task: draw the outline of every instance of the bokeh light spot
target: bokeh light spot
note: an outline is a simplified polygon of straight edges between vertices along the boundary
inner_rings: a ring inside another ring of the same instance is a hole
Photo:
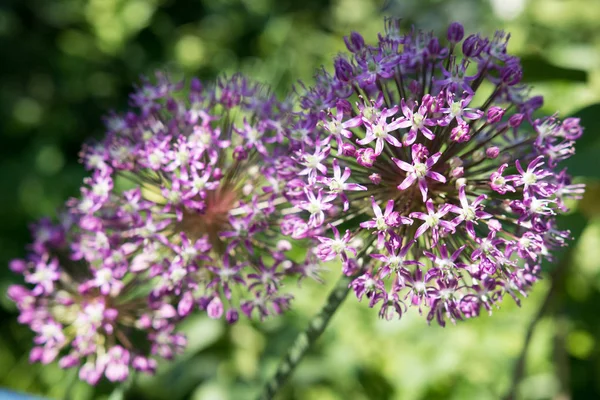
[[[15,104],[13,110],[13,115],[15,119],[23,124],[32,126],[38,124],[43,114],[43,110],[39,103],[34,100],[30,98],[25,97],[18,100]]]
[[[123,7],[121,16],[123,22],[127,27],[131,31],[139,30],[147,26],[155,10],[154,6],[148,2],[144,1],[133,1],[125,3]]]
[[[39,172],[45,175],[53,175],[62,170],[65,162],[63,153],[55,145],[49,145],[42,148],[38,153],[36,159],[36,166]]]
[[[191,35],[185,35],[179,39],[175,47],[175,55],[178,61],[186,68],[195,68],[199,66],[203,63],[205,51],[203,42],[199,37]]]
[[[593,349],[595,344],[595,340],[591,334],[585,331],[581,330],[576,330],[569,333],[567,337],[567,347],[569,354],[581,359],[585,359],[589,356]]]
[[[494,14],[501,19],[508,20],[514,19],[520,15],[523,11],[525,7],[525,0],[492,0],[490,1]]]
[[[89,39],[86,35],[79,31],[73,30],[67,30],[59,36],[58,41],[58,45],[61,50],[65,53],[70,55],[84,57],[89,57],[90,49],[92,44]]]

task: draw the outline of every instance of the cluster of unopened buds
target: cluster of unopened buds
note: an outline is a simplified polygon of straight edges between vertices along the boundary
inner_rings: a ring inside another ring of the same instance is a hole
[[[350,54],[336,57],[333,75],[321,70],[313,87],[303,87],[298,112],[289,101],[280,102],[263,87],[235,74],[208,87],[193,79],[186,98],[178,94],[183,85],[158,74],[155,84],[145,80],[130,97],[132,110],[122,115],[112,114],[106,118],[107,132],[101,142],[85,145],[80,158],[89,172],[78,198],[69,200],[56,225],[45,219],[32,227],[33,240],[24,259],[12,261],[10,268],[24,277],[25,285],[12,285],[8,294],[20,310],[19,322],[29,325],[35,334],[31,360],[47,363],[57,360],[63,368],[79,366],[79,378],[95,385],[103,376],[112,381],[125,381],[132,369],[153,373],[159,358],[169,359],[186,346],[186,339],[175,327],[196,309],[233,324],[242,316],[261,319],[288,309],[292,297],[284,291],[284,278],[317,277],[318,263],[340,259],[343,273],[353,277],[351,288],[384,318],[400,317],[410,305],[442,324],[479,315],[481,307],[490,310],[507,293],[517,301],[539,277],[541,261],[567,242],[570,233],[556,229],[555,214],[566,209],[565,200],[581,197],[584,187],[573,183],[559,163],[574,153],[574,142],[583,134],[578,120],[534,116],[543,99],[528,96],[518,58],[506,53],[508,35],[498,31],[492,39],[465,34],[460,23],[449,26],[445,46],[433,34],[416,31],[401,34],[396,20],[389,20],[376,45],[367,45],[357,32],[345,39]],[[289,252],[295,246],[310,248],[302,262],[292,261]]]

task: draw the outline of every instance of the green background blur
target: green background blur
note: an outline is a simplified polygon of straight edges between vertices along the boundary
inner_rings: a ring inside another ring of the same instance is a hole
[[[76,159],[82,141],[102,134],[101,116],[111,109],[123,110],[132,82],[158,68],[179,76],[213,78],[217,73],[240,71],[272,85],[282,94],[299,78],[310,83],[314,69],[324,63],[330,69],[332,57],[345,48],[341,37],[356,29],[371,43],[382,26],[381,14],[403,17],[406,29],[412,24],[442,33],[453,19],[465,24],[468,34],[479,30],[490,36],[497,27],[513,32],[509,49],[523,58],[525,80],[535,86],[534,92],[545,96],[544,112],[550,114],[560,109],[560,117],[581,114],[586,131],[569,166],[589,186],[586,196],[561,223],[580,238],[556,265],[546,265],[546,275],[520,309],[508,298],[499,312],[443,329],[428,325],[414,311],[398,322],[379,321],[375,311],[349,298],[281,394],[280,399],[495,399],[504,397],[513,385],[513,371],[529,329],[534,328],[526,358],[527,364],[515,392],[523,399],[600,399],[600,129],[600,80],[600,0],[494,0],[400,1],[382,4],[365,0],[200,0],[1,0],[0,9],[0,215],[0,387],[57,398],[121,398],[123,393],[104,383],[94,389],[78,381],[74,372],[28,364],[32,335],[28,329],[17,324],[15,310],[3,294],[16,279],[5,267],[9,259],[24,255],[28,223],[52,212],[70,196],[76,195],[84,172]],[[298,294],[292,312],[259,325],[243,320],[232,327],[203,317],[187,321],[183,327],[189,336],[190,348],[173,363],[161,365],[156,377],[139,377],[124,397],[156,399],[252,399],[287,347],[320,306],[340,270],[332,264],[325,286],[311,281],[289,289]]]

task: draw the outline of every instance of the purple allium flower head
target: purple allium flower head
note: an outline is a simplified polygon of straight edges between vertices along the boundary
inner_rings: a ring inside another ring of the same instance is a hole
[[[377,43],[369,46],[357,33],[345,40],[351,53],[334,62],[336,75],[319,70],[315,86],[300,93],[303,110],[288,134],[294,154],[285,165],[296,162],[296,179],[289,180],[285,192],[297,213],[289,215],[284,232],[294,237],[311,238],[318,242],[316,256],[325,262],[338,257],[345,273],[359,275],[351,285],[359,299],[367,296],[371,307],[378,305],[381,317],[401,316],[406,305],[428,310],[427,320],[441,323],[477,316],[482,308],[489,311],[506,293],[517,300],[538,278],[542,258],[551,258],[555,248],[565,245],[569,233],[555,230],[555,214],[565,210],[565,199],[581,197],[584,185],[573,184],[566,171],[555,167],[574,152],[574,142],[583,134],[578,119],[570,118],[561,123],[555,116],[532,116],[542,103],[541,97],[529,97],[529,88],[521,84],[522,70],[518,59],[507,53],[508,34],[498,31],[492,39],[478,34],[465,36],[462,24],[451,24],[445,41],[415,29],[403,35],[396,20],[389,20]],[[484,90],[488,97],[475,101]],[[302,127],[302,136],[293,134]]]
[[[118,234],[114,227],[127,223],[113,214],[109,219],[108,210],[103,209],[109,225],[85,223],[79,214],[66,213],[61,216],[60,223],[55,225],[45,218],[32,229],[34,241],[26,258],[17,262],[25,267],[19,270],[28,286],[12,285],[7,294],[20,310],[19,322],[27,325],[36,333],[29,360],[46,364],[57,360],[62,368],[80,367],[79,378],[94,385],[104,376],[111,381],[125,381],[132,369],[150,373],[154,372],[158,358],[166,358],[166,352],[154,351],[159,345],[171,355],[184,348],[186,340],[182,334],[172,331],[179,318],[172,303],[149,301],[150,286],[148,276],[132,271],[131,266],[140,249],[141,242]],[[44,234],[46,230],[57,234],[50,236]],[[81,226],[94,226],[90,231]]]
[[[238,320],[240,305],[252,303],[261,307],[244,307],[243,314],[261,317],[284,311],[291,297],[280,291],[283,279],[290,275],[300,276],[309,263],[286,262],[288,247],[277,247],[277,231],[286,206],[282,191],[284,184],[279,178],[286,166],[275,165],[287,139],[282,135],[290,115],[288,102],[280,102],[265,88],[238,75],[219,79],[212,87],[193,79],[187,97],[179,93],[183,83],[175,83],[159,73],[155,84],[146,79],[130,98],[132,110],[123,115],[113,114],[107,118],[107,135],[100,144],[88,147],[82,154],[83,163],[93,171],[82,191],[82,198],[70,204],[81,216],[80,226],[107,236],[106,229],[118,226],[118,234],[135,242],[135,252],[120,256],[130,262],[130,268],[152,281],[152,302],[172,304],[181,318],[199,307],[211,318],[223,318],[232,323]],[[325,171],[319,161],[329,155],[329,146],[322,146],[301,160],[304,166],[301,176],[311,179]],[[115,290],[105,279],[114,271],[102,269],[97,272],[101,292]],[[82,259],[96,254],[96,249],[86,246],[78,250]],[[348,188],[340,171],[331,185]]]

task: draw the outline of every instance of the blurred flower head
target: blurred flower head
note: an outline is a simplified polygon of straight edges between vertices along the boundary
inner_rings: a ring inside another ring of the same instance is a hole
[[[296,164],[297,178],[288,180],[286,195],[298,212],[289,215],[283,230],[294,238],[311,238],[319,242],[315,252],[322,261],[340,259],[347,275],[359,274],[351,285],[358,298],[367,297],[371,307],[378,305],[382,318],[400,317],[408,306],[427,309],[427,321],[435,319],[441,324],[479,315],[481,307],[490,310],[506,293],[518,300],[538,278],[542,258],[551,259],[554,249],[564,245],[570,233],[556,229],[555,215],[566,210],[565,199],[581,197],[583,185],[574,184],[559,163],[574,153],[574,142],[583,134],[578,120],[534,115],[542,104],[542,98],[529,96],[529,88],[521,83],[522,73],[519,59],[506,52],[509,35],[499,30],[491,39],[475,34],[465,37],[462,25],[453,23],[444,39],[415,29],[402,34],[397,20],[386,20],[386,28],[375,45],[368,45],[356,31],[345,39],[349,53],[335,58],[333,75],[320,69],[313,87],[302,86],[301,99],[302,112],[288,133],[294,153],[287,161]]]
[[[103,141],[84,150],[82,158],[93,174],[82,191],[82,200],[71,205],[82,214],[82,222],[102,233],[106,223],[115,219],[126,223],[120,234],[136,240],[139,252],[130,265],[135,272],[146,271],[154,286],[151,296],[153,301],[176,301],[179,316],[186,316],[196,305],[212,318],[224,318],[230,323],[237,321],[241,312],[249,317],[255,315],[262,319],[272,313],[280,313],[288,307],[292,297],[280,290],[283,277],[290,275],[301,276],[308,263],[298,264],[288,260],[289,242],[281,241],[277,231],[284,206],[281,191],[282,183],[276,178],[274,161],[282,150],[283,128],[289,115],[287,103],[278,101],[266,88],[239,75],[219,79],[215,85],[205,87],[199,80],[192,80],[187,98],[179,93],[183,84],[170,82],[163,74],[157,74],[156,84],[145,81],[130,98],[133,110],[123,115],[112,115],[107,118],[107,135]],[[102,213],[107,204],[116,213],[107,217]],[[113,189],[120,185],[124,190]]]
[[[46,364],[58,359],[59,365],[64,368],[79,366],[79,378],[95,385],[103,376],[112,381],[125,381],[131,369],[152,373],[156,367],[156,358],[171,358],[186,345],[185,336],[174,332],[174,324],[179,318],[172,304],[147,301],[150,289],[149,278],[131,270],[128,258],[139,249],[136,243],[117,234],[118,221],[98,234],[80,227],[81,221],[74,214],[63,214],[58,225],[44,219],[33,226],[33,241],[26,259],[12,261],[10,266],[13,271],[23,275],[27,286],[14,285],[9,288],[8,295],[16,304],[20,312],[19,322],[30,326],[35,335],[33,348],[30,354],[30,361]]]
[[[21,311],[20,322],[28,324],[36,334],[31,360],[47,363],[59,358],[60,365],[66,368],[80,365],[80,378],[94,384],[104,375],[111,381],[125,381],[131,368],[151,372],[156,368],[155,357],[170,358],[185,345],[185,338],[175,331],[175,324],[196,309],[204,310],[209,317],[235,323],[241,314],[261,319],[288,309],[292,297],[281,289],[286,276],[315,276],[315,260],[289,261],[291,243],[280,236],[278,230],[286,207],[275,162],[283,148],[283,126],[288,115],[287,104],[279,102],[264,88],[238,75],[218,80],[214,86],[205,87],[197,80],[192,80],[187,97],[179,93],[183,85],[158,74],[156,84],[145,81],[130,97],[132,110],[122,115],[113,114],[106,118],[107,134],[100,142],[84,146],[81,157],[91,175],[85,179],[80,198],[70,200],[58,227],[44,219],[34,227],[34,241],[25,260],[13,260],[10,268],[23,275],[28,286],[12,286],[8,294]]]

